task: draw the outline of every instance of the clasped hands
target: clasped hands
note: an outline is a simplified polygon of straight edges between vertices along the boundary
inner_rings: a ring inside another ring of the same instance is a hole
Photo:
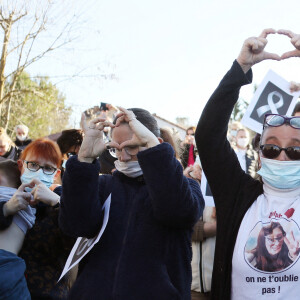
[[[99,117],[92,120],[88,123],[87,122],[84,114],[82,114],[81,125],[83,129],[84,133],[84,138],[80,150],[78,154],[78,161],[92,163],[95,158],[97,157],[108,147],[116,148],[121,151],[124,147],[133,146],[131,147],[139,146],[149,148],[159,144],[158,138],[147,128],[139,121],[136,118],[133,112],[124,108],[119,107],[120,112],[117,116],[116,125],[110,122],[103,118]],[[103,131],[105,127],[110,127],[113,129],[120,126],[123,123],[127,123],[132,132],[132,138],[120,144],[113,141],[105,143],[103,139]]]
[[[292,57],[300,57],[300,34],[296,34],[289,30],[281,29],[277,31],[269,28],[270,29],[264,29],[262,33],[257,37],[253,37],[246,39],[244,43],[240,53],[237,59],[237,61],[240,65],[246,74],[252,66],[257,63],[261,61],[269,59],[278,61]],[[290,38],[292,44],[295,48],[294,50],[283,53],[280,57],[278,54],[264,51],[264,49],[267,44],[267,36],[270,34],[277,34],[284,35]]]
[[[30,183],[25,183],[21,184],[10,200],[5,203],[3,207],[3,215],[6,217],[10,215],[14,215],[16,213],[21,210],[26,210],[28,205],[33,206],[37,204],[38,202],[42,202],[48,205],[53,206],[59,202],[60,196],[50,190],[47,186],[37,179],[33,179]],[[27,192],[25,188],[32,188],[31,192]]]

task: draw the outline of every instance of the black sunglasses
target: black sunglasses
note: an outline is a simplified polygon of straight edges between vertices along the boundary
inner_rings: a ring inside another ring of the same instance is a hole
[[[270,126],[271,127],[278,127],[284,125],[282,124],[287,124],[296,129],[300,129],[300,117],[298,116],[293,117],[289,117],[277,114],[266,114],[264,120],[263,129],[266,127]]]
[[[260,145],[260,150],[261,150],[264,157],[269,159],[273,159],[279,156],[282,150],[284,150],[287,156],[292,160],[300,160],[300,147],[298,146],[291,146],[286,148],[282,148],[276,145],[272,144],[267,144],[263,145]]]

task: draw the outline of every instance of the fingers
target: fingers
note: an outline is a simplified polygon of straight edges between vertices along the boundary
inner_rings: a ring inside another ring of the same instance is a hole
[[[97,128],[96,127],[96,124],[100,122],[105,122],[106,120],[107,119],[100,117],[96,117],[98,118],[92,119],[89,123],[88,128],[93,129]]]
[[[265,38],[270,34],[276,34],[276,30],[272,28],[267,28],[266,30],[265,28],[259,36],[259,38]]]
[[[87,127],[86,117],[85,113],[82,113],[81,118],[81,119],[80,123],[81,127],[84,131],[87,130],[88,125]]]
[[[31,181],[30,183],[25,183],[21,184],[19,188],[18,187],[18,191],[24,192],[26,187],[30,187],[30,188],[34,187],[34,185]]]
[[[292,57],[300,57],[300,51],[298,50],[292,50],[294,51],[289,51],[284,53],[284,54],[281,55],[281,59],[286,59]]]
[[[136,147],[137,145],[137,140],[136,140],[130,139],[132,140],[123,141],[125,142],[121,143],[119,147],[121,148],[119,149],[123,149],[125,147],[132,146]],[[142,146],[144,145],[140,145],[138,146]]]
[[[281,59],[282,58],[278,55],[273,53],[265,52],[264,51],[263,60],[269,60],[267,59],[274,60],[280,61]]]
[[[118,108],[121,112],[122,113],[126,116],[126,121],[129,122],[136,118],[135,114],[130,110],[128,110],[122,107],[118,107]]]
[[[292,39],[295,35],[295,33],[291,32],[293,31],[282,29],[281,29],[276,32],[279,34],[285,35],[291,38]]]
[[[295,241],[295,239],[292,229],[291,231],[291,235],[292,241],[296,242]]]
[[[300,48],[300,40],[299,35],[295,35],[291,40],[291,42],[295,47],[295,48],[299,50]]]
[[[36,179],[34,179],[30,182],[31,186],[37,185],[43,183],[41,181],[35,178]]]
[[[121,123],[125,122],[125,117],[124,113],[121,113],[117,115],[117,118],[115,126],[118,127]]]
[[[112,141],[107,143],[106,142],[106,147],[107,149],[112,148],[116,148],[120,150],[120,145],[117,143]]]
[[[296,92],[300,90],[300,83],[298,83],[293,81],[291,82],[290,83],[290,91],[292,92]]]
[[[91,129],[98,130],[102,131],[105,127],[109,127],[114,128],[116,125],[108,121],[104,121],[106,120],[102,118],[97,118],[91,121],[90,121],[88,126],[87,129]]]

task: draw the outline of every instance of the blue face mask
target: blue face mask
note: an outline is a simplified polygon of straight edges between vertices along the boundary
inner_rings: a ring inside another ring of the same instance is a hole
[[[54,180],[55,173],[51,175],[48,175],[44,174],[42,169],[40,169],[36,172],[30,171],[29,169],[25,168],[25,170],[23,174],[21,175],[21,179],[20,177],[22,183],[30,183],[33,179],[37,179],[39,180],[49,188],[53,184]],[[28,192],[29,192],[33,189],[27,187],[24,189]]]
[[[261,169],[257,172],[263,179],[265,181],[272,186],[279,189],[294,189],[300,186],[300,161],[282,161],[271,159],[261,157]]]

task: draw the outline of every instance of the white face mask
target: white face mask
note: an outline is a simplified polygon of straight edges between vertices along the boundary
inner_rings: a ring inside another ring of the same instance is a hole
[[[134,178],[139,176],[143,174],[143,172],[138,162],[138,161],[121,162],[118,160],[117,159],[114,163],[117,170],[127,176],[130,177]]]
[[[237,141],[237,145],[241,147],[242,148],[246,148],[249,142],[249,139],[247,138],[238,138]]]
[[[27,138],[26,137],[25,135],[19,135],[17,134],[16,136],[18,140],[23,141]]]

